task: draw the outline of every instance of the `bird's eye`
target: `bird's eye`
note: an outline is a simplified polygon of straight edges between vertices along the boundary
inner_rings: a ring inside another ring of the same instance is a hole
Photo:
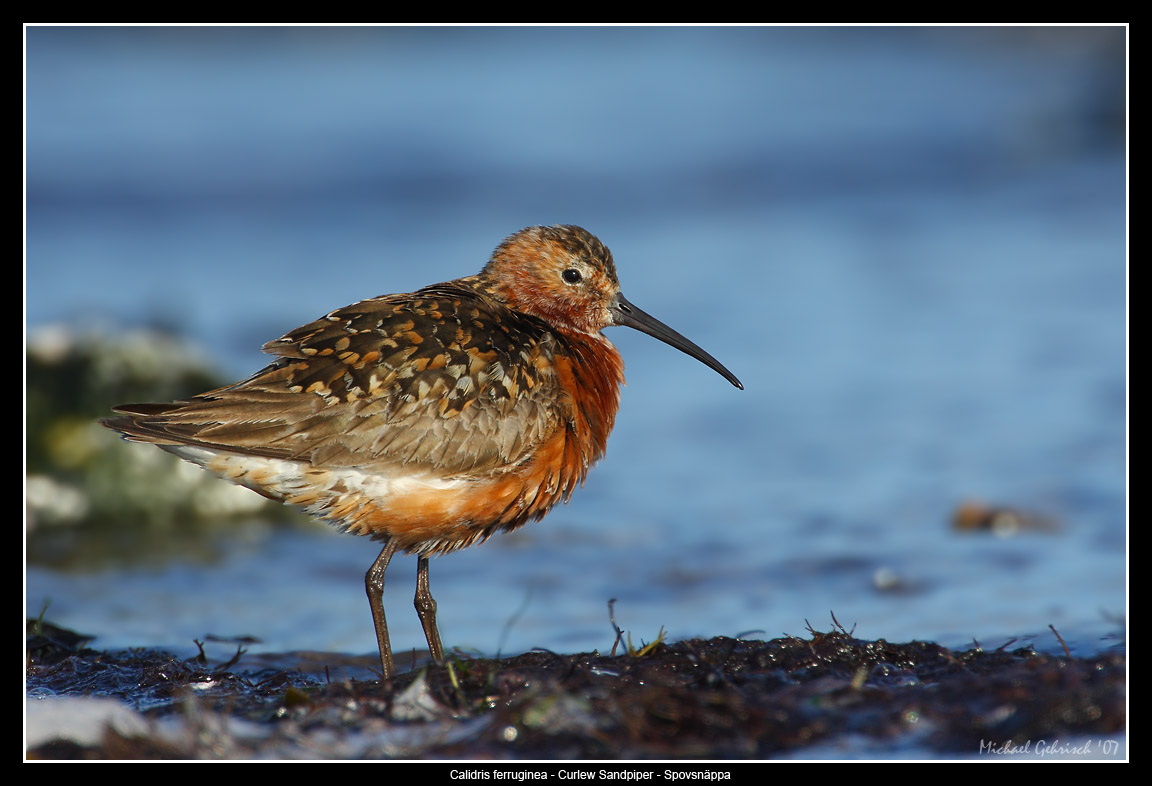
[[[582,276],[579,270],[571,268],[564,270],[562,274],[564,281],[570,284],[576,284],[582,280]]]

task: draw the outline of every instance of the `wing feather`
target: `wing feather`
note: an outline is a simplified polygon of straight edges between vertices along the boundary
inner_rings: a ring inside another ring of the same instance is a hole
[[[264,346],[277,360],[245,381],[168,405],[125,405],[105,424],[138,441],[192,445],[275,458],[303,460],[320,467],[414,464],[453,474],[515,465],[569,420],[571,404],[558,382],[552,361],[558,340],[539,320],[499,307],[464,279],[411,293],[374,298],[337,310]]]

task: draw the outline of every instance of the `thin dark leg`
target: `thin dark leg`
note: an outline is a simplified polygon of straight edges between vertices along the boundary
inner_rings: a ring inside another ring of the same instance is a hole
[[[383,604],[384,575],[389,563],[397,548],[396,541],[390,539],[383,548],[371,567],[365,575],[365,586],[371,609],[377,636],[382,669],[382,679],[386,681],[393,678],[395,671]]]
[[[414,604],[428,642],[430,654],[437,663],[444,663],[443,649],[436,622],[436,616],[437,604],[430,592],[429,583],[429,560],[425,555],[418,558],[417,588],[414,600]]]

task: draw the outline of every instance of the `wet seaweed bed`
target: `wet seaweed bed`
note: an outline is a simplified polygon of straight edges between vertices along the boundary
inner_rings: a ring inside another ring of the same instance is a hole
[[[805,758],[804,751],[818,745],[827,759],[841,746],[846,754],[879,758],[968,757],[983,753],[1026,752],[1043,740],[1095,739],[1095,747],[1073,753],[1106,754],[1126,727],[1126,655],[1120,650],[1083,659],[1045,654],[1030,648],[952,651],[933,644],[858,640],[843,628],[766,641],[720,638],[621,647],[618,655],[532,652],[499,660],[456,658],[398,676],[391,686],[372,680],[328,680],[281,668],[242,672],[245,653],[214,667],[202,657],[183,660],[156,650],[95,651],[76,635],[46,626],[28,638],[27,690],[30,729],[34,713],[55,713],[35,724],[53,726],[52,716],[74,718],[85,705],[97,708],[98,732],[30,734],[28,759],[277,759],[652,760]]]

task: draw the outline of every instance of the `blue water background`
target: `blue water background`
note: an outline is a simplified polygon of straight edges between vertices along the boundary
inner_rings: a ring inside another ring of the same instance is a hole
[[[1054,650],[1051,623],[1080,655],[1115,646],[1127,602],[1127,350],[1125,33],[1122,29],[900,28],[37,28],[27,29],[26,324],[31,333],[52,323],[105,331],[152,323],[177,327],[237,378],[261,366],[261,343],[351,301],[475,273],[502,237],[528,224],[576,223],[591,229],[613,250],[626,296],[707,348],[745,382],[743,393],[694,360],[624,327],[608,331],[626,359],[629,382],[607,456],[572,500],[542,522],[431,564],[446,644],[488,652],[609,650],[608,599],[633,638],[793,633],[830,626],[829,611],[861,637],[999,646],[1012,639]],[[187,653],[204,634],[258,636],[254,651],[323,650],[364,654],[376,648],[361,579],[378,548],[370,541],[325,532],[248,526],[210,563],[187,561],[70,573],[27,567],[26,610],[34,616],[50,596],[52,621],[97,635],[96,647],[163,646]],[[1057,533],[959,534],[948,526],[954,506],[971,498],[1037,512],[1058,523]],[[389,573],[388,611],[397,650],[424,642],[411,606],[415,559],[398,559]]]

